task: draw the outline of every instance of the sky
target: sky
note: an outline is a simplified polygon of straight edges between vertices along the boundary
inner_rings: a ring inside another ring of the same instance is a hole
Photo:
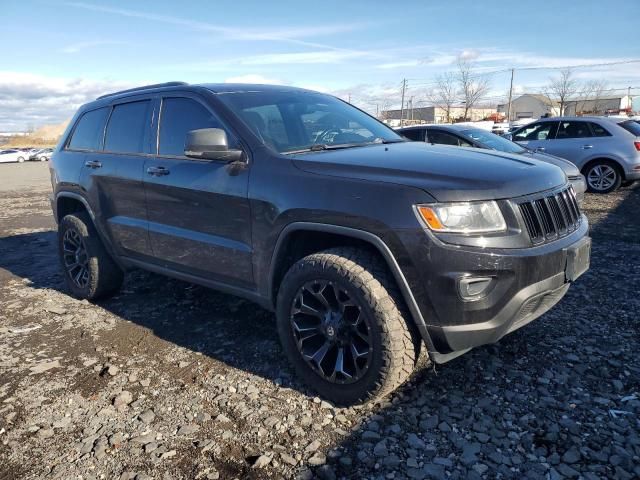
[[[424,103],[437,75],[454,71],[459,56],[473,62],[475,74],[488,78],[492,87],[487,102],[499,102],[509,89],[510,68],[515,68],[514,93],[538,92],[565,66],[640,60],[640,38],[638,32],[640,0],[577,0],[516,2],[467,0],[380,1],[374,0],[272,1],[118,1],[0,0],[2,27],[0,31],[0,131],[15,131],[68,120],[79,105],[107,92],[144,84],[180,80],[192,83],[211,82],[277,83],[313,89],[337,95],[368,111],[399,106],[402,80],[407,79],[407,98],[414,97],[414,106]],[[637,87],[640,96],[640,62],[576,69],[574,73],[581,81],[605,79],[609,88]]]

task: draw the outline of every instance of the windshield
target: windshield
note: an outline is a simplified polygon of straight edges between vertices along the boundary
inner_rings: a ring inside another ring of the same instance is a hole
[[[218,93],[219,98],[268,146],[280,153],[287,153],[362,146],[374,143],[398,142],[404,139],[382,123],[350,105],[331,96],[309,92],[288,91],[280,92],[247,92]]]
[[[462,132],[463,134],[485,147],[496,150],[509,153],[523,153],[528,151],[514,142],[490,132],[478,129],[469,129]]]

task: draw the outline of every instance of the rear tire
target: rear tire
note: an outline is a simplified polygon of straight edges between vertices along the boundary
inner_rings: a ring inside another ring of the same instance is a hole
[[[614,191],[618,189],[622,182],[622,175],[619,166],[614,162],[607,160],[595,160],[588,165],[584,170],[584,175],[587,182],[588,191],[592,193],[606,194]]]
[[[26,160],[22,157],[18,157],[17,160],[18,163],[22,163]]]
[[[67,286],[74,296],[81,299],[94,300],[110,296],[119,290],[123,282],[124,274],[105,249],[90,218],[86,212],[80,212],[67,215],[60,222],[58,232],[58,241],[59,255]]]
[[[300,377],[323,397],[339,405],[349,405],[375,399],[390,393],[409,378],[419,358],[421,341],[408,315],[403,314],[403,303],[396,291],[396,286],[385,265],[375,253],[355,248],[344,247],[324,251],[306,256],[291,267],[280,285],[277,302],[277,320],[280,339],[286,354]],[[317,364],[312,359],[326,344],[330,345]],[[328,302],[318,301],[321,294]]]

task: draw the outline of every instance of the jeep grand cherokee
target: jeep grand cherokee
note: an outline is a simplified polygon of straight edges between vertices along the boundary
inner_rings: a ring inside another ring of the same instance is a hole
[[[138,267],[242,296],[274,311],[283,349],[301,378],[323,396],[341,405],[364,401],[390,392],[408,379],[424,345],[431,362],[443,363],[474,347],[493,342],[544,313],[561,299],[573,281],[588,268],[590,249],[587,218],[581,213],[565,174],[558,167],[520,156],[497,155],[409,142],[366,113],[332,96],[282,86],[215,84],[194,85],[173,82],[109,94],[79,108],[52,157],[53,211],[59,226],[59,252],[68,288],[77,297],[93,300],[117,292],[127,269]]]

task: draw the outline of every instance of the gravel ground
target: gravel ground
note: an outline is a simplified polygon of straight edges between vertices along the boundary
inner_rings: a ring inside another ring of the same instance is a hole
[[[175,479],[280,478],[373,478],[378,479],[467,478],[611,478],[640,478],[640,368],[638,323],[640,274],[640,188],[623,189],[610,196],[587,196],[586,211],[594,228],[592,267],[551,312],[494,345],[475,350],[447,364],[418,371],[410,382],[382,403],[341,410],[315,397],[295,379],[278,346],[273,315],[245,301],[192,285],[142,272],[131,272],[120,295],[99,305],[73,299],[65,291],[55,252],[55,227],[49,211],[46,163],[16,166],[0,165],[0,327],[0,479],[33,478]]]

